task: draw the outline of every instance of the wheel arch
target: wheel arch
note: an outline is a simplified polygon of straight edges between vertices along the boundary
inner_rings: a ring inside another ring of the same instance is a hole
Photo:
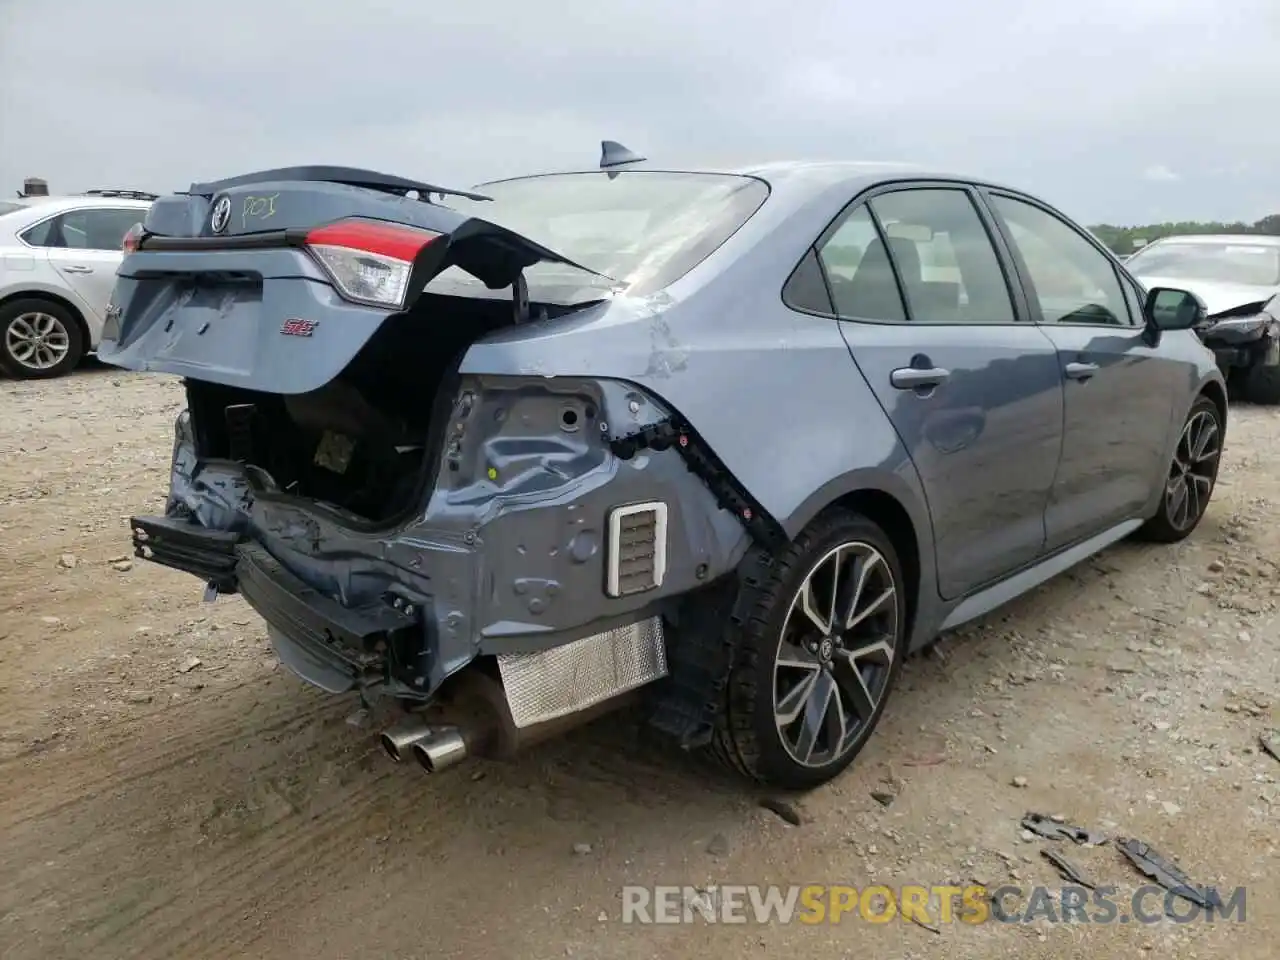
[[[13,302],[24,300],[39,300],[56,305],[66,310],[76,324],[83,339],[85,353],[90,352],[92,342],[91,333],[82,311],[66,297],[46,290],[35,289],[33,290],[22,290],[7,294],[0,298],[0,311]]]
[[[1197,395],[1206,397],[1213,402],[1218,413],[1223,430],[1225,431],[1227,423],[1229,406],[1227,392],[1224,384],[1217,379],[1209,379],[1201,387]]]
[[[856,512],[875,522],[889,538],[897,554],[907,588],[907,612],[906,635],[911,638],[917,621],[923,582],[922,544],[920,534],[909,512],[899,499],[882,489],[863,488],[848,492],[835,499],[827,509],[838,509]]]

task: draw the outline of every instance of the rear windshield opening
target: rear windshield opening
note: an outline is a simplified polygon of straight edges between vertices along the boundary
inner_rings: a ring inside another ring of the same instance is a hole
[[[718,248],[756,212],[768,197],[769,189],[765,181],[742,175],[632,170],[557,174],[513,179],[483,185],[479,190],[494,199],[489,203],[450,197],[450,205],[461,211],[504,226],[589,269],[625,285],[630,293],[641,295],[670,286]],[[543,284],[563,284],[568,266],[543,263],[525,271],[532,292]]]

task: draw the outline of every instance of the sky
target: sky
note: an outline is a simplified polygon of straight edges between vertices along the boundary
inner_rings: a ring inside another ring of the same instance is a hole
[[[457,187],[520,173],[595,166],[601,139],[616,139],[649,159],[671,164],[732,165],[779,159],[895,160],[992,179],[1036,193],[1082,222],[1127,224],[1189,219],[1255,220],[1280,209],[1280,4],[1273,0],[980,0],[975,5],[939,0],[876,4],[851,0],[491,0],[215,0],[0,0],[0,197],[20,188],[24,176],[44,176],[55,193],[109,186],[168,192],[194,182],[288,164],[325,163],[360,166]]]

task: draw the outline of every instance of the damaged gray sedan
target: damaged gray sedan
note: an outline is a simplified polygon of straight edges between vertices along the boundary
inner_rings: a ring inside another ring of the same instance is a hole
[[[345,167],[288,168],[208,183],[157,201],[127,245],[99,356],[113,365],[183,377],[188,405],[176,421],[169,499],[163,515],[132,518],[136,554],[201,578],[208,599],[237,592],[264,618],[279,658],[303,679],[332,693],[389,698],[403,713],[381,738],[388,753],[438,771],[470,754],[497,756],[626,703],[641,702],[650,722],[684,748],[706,750],[755,780],[801,789],[831,779],[854,758],[878,722],[905,655],[1132,533],[1171,543],[1195,529],[1213,492],[1228,411],[1222,376],[1194,332],[1205,305],[1183,290],[1142,288],[1081,228],[1027,194],[959,177],[857,163],[789,163],[735,171],[665,170],[607,142],[599,169],[503,180],[465,192]]]

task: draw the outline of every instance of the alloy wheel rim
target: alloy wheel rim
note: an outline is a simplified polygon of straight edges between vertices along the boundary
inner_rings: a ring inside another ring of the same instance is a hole
[[[1221,450],[1221,434],[1216,418],[1207,411],[1201,410],[1189,418],[1180,436],[1166,484],[1165,495],[1166,514],[1171,525],[1180,530],[1186,530],[1199,519],[1207,507],[1216,477],[1217,466]]]
[[[849,754],[866,731],[887,690],[896,653],[901,594],[886,558],[872,545],[854,540],[831,549],[813,566],[793,598],[783,624],[775,660],[773,683],[774,720],[783,746],[794,761],[806,767],[830,766]]]
[[[5,334],[5,345],[8,355],[24,367],[34,370],[47,370],[53,368],[66,357],[70,349],[70,336],[61,320],[51,314],[40,312],[21,314],[9,324]]]

